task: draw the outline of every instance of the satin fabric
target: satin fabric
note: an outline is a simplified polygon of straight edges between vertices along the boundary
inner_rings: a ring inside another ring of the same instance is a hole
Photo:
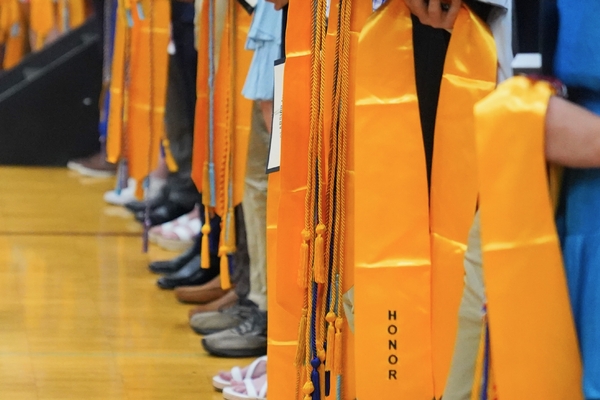
[[[52,29],[56,28],[55,12],[53,0],[30,0],[30,28],[33,32],[35,36],[35,42],[32,46],[34,51],[42,48],[46,38]]]
[[[269,309],[268,354],[269,396],[275,399],[296,399],[296,388],[305,381],[296,382],[297,370],[295,364],[300,317],[303,304],[303,293],[300,287],[296,284],[298,267],[300,263],[299,253],[300,233],[304,226],[304,201],[307,178],[310,90],[310,43],[311,16],[310,3],[302,0],[290,0],[286,32],[286,60],[284,80],[283,99],[284,108],[282,118],[281,166],[279,174],[279,202],[272,201],[272,186],[270,181],[268,192],[267,228],[268,236],[268,274],[267,278]],[[274,242],[271,238],[271,216],[277,212],[277,239],[283,238]]]
[[[358,56],[356,108],[356,176],[355,283],[356,363],[369,366],[368,371],[357,376],[357,394],[359,398],[383,398],[393,392],[400,398],[415,399],[438,398],[442,395],[451,360],[463,283],[462,261],[477,199],[477,181],[472,109],[475,103],[491,92],[496,84],[497,60],[493,38],[484,23],[465,7],[461,9],[454,27],[444,66],[436,123],[430,197],[428,193],[426,166],[415,81],[412,23],[408,8],[402,1],[392,0],[381,7],[367,23],[360,38]]]
[[[129,176],[141,183],[157,165],[161,141],[165,135],[164,119],[167,81],[168,55],[166,49],[169,43],[170,5],[169,0],[139,0],[143,12],[139,13],[139,7],[136,2],[132,2],[132,11],[134,22],[131,38],[131,74],[128,88],[129,94],[128,121],[126,135],[127,148],[123,156],[127,159]]]
[[[58,0],[58,27],[60,32],[65,33],[80,26],[85,21],[86,15],[86,6],[84,0]]]
[[[277,171],[269,176],[267,202],[267,261],[268,309],[269,315],[268,324],[268,349],[269,361],[267,366],[269,379],[269,394],[272,398],[291,399],[295,398],[296,383],[294,378],[296,374],[296,369],[293,361],[295,357],[297,328],[298,321],[295,315],[284,309],[275,297],[278,292],[285,291],[286,287],[281,288],[277,287],[277,265],[276,261],[279,239],[278,226],[281,220],[279,216],[280,184],[280,175]]]
[[[497,394],[500,399],[582,399],[580,358],[554,219],[548,184],[548,171],[544,153],[544,123],[548,101],[553,92],[548,83],[531,81],[524,77],[518,77],[505,82],[490,96],[475,107],[475,121],[480,189],[479,207],[481,218],[481,231],[484,275],[490,336],[491,355]]]
[[[228,15],[220,42],[218,64],[215,79],[215,111],[214,146],[216,182],[216,214],[222,216],[227,212],[227,201],[230,171],[229,164],[231,158],[233,162],[233,194],[233,205],[241,203],[243,195],[252,103],[241,95],[241,92],[251,60],[252,54],[244,50],[244,45],[249,28],[251,19],[241,6],[234,2],[229,5],[227,13],[231,13],[235,6],[235,27],[231,26]],[[194,135],[194,148],[192,170],[192,177],[198,188],[205,188],[204,175],[204,165],[208,155],[208,2],[204,2],[203,9],[199,17],[201,22],[199,35],[197,89],[197,96]],[[233,113],[233,133],[230,125],[230,113]]]
[[[127,45],[127,35],[131,34],[127,22],[125,13],[124,0],[119,0],[115,20],[115,29],[113,47],[111,71],[111,79],[109,88],[110,94],[110,100],[108,110],[107,133],[106,144],[107,160],[112,163],[116,163],[119,161],[123,147],[123,129],[127,123],[127,113],[124,107],[126,102],[125,95],[125,90],[126,62],[130,58],[128,54],[130,46]]]
[[[0,44],[4,44],[4,56],[2,60],[2,64],[0,69],[8,69],[13,67],[19,63],[24,56],[25,48],[25,41],[27,37],[27,32],[24,25],[24,18],[21,9],[21,3],[17,0],[2,0],[0,3]]]

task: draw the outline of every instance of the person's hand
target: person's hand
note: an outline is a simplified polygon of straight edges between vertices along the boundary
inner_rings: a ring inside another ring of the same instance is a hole
[[[440,0],[429,0],[429,3],[425,0],[404,0],[413,15],[419,18],[420,22],[423,24],[442,29],[452,29],[455,22],[463,0],[446,0],[443,2]]]
[[[281,9],[288,4],[289,0],[265,0],[274,4],[276,10],[280,10]]]

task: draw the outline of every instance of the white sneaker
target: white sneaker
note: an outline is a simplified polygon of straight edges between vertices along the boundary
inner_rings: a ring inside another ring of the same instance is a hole
[[[127,187],[121,190],[120,194],[115,190],[108,191],[104,195],[104,199],[107,203],[121,206],[129,202],[136,200],[135,196],[136,182],[134,178],[129,178]]]

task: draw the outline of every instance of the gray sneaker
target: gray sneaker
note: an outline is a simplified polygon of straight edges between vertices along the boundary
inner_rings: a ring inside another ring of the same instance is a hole
[[[209,335],[202,339],[202,345],[207,352],[212,355],[222,357],[233,357],[237,358],[250,357],[256,357],[266,355],[267,349],[267,313],[255,307],[249,317],[236,327]]]
[[[218,311],[211,311],[193,315],[190,321],[191,328],[197,333],[203,335],[208,335],[235,327],[239,325],[250,316],[253,310],[257,309],[257,305],[253,302],[246,299],[240,299],[238,302],[231,306],[222,309]]]

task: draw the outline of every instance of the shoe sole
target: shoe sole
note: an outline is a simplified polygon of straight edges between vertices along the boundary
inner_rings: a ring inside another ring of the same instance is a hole
[[[165,250],[170,251],[182,251],[188,249],[195,242],[192,240],[181,240],[167,239],[159,235],[156,240],[156,244]]]
[[[70,162],[66,165],[68,169],[75,171],[82,175],[90,177],[107,178],[115,176],[116,172],[114,171],[108,171],[96,170],[86,167],[78,163]]]
[[[256,349],[234,349],[230,350],[216,349],[207,346],[205,339],[201,339],[201,343],[205,351],[214,356],[225,358],[243,358],[258,357],[263,356],[267,354],[267,347]]]
[[[219,332],[226,329],[230,329],[229,328],[221,329],[199,329],[192,326],[191,327],[191,328],[196,334],[204,336]]]

